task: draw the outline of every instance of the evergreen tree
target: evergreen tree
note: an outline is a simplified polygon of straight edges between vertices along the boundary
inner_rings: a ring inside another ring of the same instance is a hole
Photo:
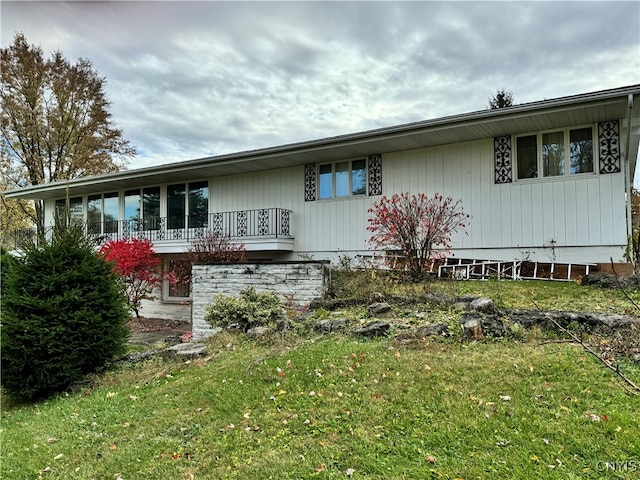
[[[496,94],[489,98],[488,109],[498,109],[513,106],[514,102],[513,94],[510,90],[500,89],[496,91]]]
[[[111,265],[96,253],[93,242],[83,233],[82,225],[56,227],[51,240],[39,245],[24,246],[24,257],[12,259],[5,274],[2,299],[1,360],[1,384],[5,391],[16,398],[30,400],[46,397],[65,389],[88,374],[101,370],[117,355],[123,353],[128,335],[126,299]]]

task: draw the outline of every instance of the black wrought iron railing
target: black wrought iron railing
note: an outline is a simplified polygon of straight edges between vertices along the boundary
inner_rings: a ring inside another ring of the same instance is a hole
[[[211,213],[206,215],[178,217],[153,217],[140,220],[139,219],[98,222],[86,222],[87,232],[95,238],[98,245],[114,240],[127,240],[132,238],[147,239],[154,243],[166,241],[180,241],[189,242],[211,235],[230,238],[240,242],[253,238],[293,238],[291,226],[292,211],[275,207],[261,209]],[[36,241],[37,237],[35,230],[23,230],[14,232],[15,249],[26,242]],[[50,235],[50,228],[45,232],[45,236]]]

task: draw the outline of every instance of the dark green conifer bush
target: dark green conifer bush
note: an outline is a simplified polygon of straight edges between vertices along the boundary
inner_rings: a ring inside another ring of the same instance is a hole
[[[86,375],[101,370],[117,355],[123,353],[129,332],[126,323],[129,316],[124,294],[110,264],[96,253],[93,242],[84,233],[80,225],[55,228],[52,239],[39,245],[24,246],[24,257],[13,259],[5,274],[2,299],[1,358],[1,386],[12,396],[26,401],[47,397],[56,392],[63,391]]]

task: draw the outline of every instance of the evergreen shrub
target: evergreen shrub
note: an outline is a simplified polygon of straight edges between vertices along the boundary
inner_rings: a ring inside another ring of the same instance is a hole
[[[80,224],[55,228],[51,241],[44,241],[40,246],[32,245],[24,246],[24,256],[12,260],[6,274],[2,298],[1,361],[1,375],[0,383],[8,394],[22,400],[36,400],[64,390],[87,375],[102,370],[115,356],[124,353],[129,332],[127,327],[128,313],[126,299],[111,265],[96,253],[93,242],[84,233]]]

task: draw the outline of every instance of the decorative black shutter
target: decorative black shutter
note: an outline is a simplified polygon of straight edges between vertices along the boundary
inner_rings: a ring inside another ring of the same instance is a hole
[[[494,155],[495,177],[495,183],[497,184],[512,183],[512,159],[511,136],[501,136],[499,137],[494,137]]]
[[[599,161],[599,170],[600,174],[617,173],[621,171],[620,147],[619,138],[619,122],[616,120],[598,123]]]
[[[305,201],[307,202],[316,200],[316,166],[315,162],[310,164],[305,164],[305,168],[304,172],[305,178]]]
[[[368,156],[368,174],[369,192],[369,196],[380,195],[382,194],[382,158],[381,154],[374,154]]]

